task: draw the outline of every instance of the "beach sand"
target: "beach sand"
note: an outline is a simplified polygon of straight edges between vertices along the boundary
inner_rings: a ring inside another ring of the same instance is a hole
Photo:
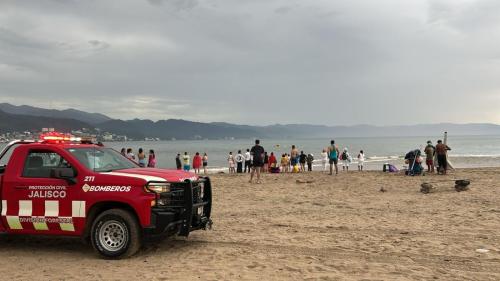
[[[214,193],[213,230],[193,232],[188,239],[178,238],[169,239],[157,244],[148,245],[135,256],[129,259],[116,261],[102,260],[87,246],[74,239],[0,236],[0,275],[3,280],[51,279],[164,280],[437,280],[500,280],[500,169],[477,169],[457,170],[446,176],[409,177],[379,172],[351,172],[332,177],[318,172],[293,175],[265,175],[263,185],[249,184],[247,175],[213,175]],[[469,178],[472,182],[470,191],[457,193],[453,187],[455,178]],[[441,181],[435,193],[423,194],[419,192],[421,182]],[[478,253],[476,249],[487,249],[488,253]],[[297,180],[315,182],[301,184]]]

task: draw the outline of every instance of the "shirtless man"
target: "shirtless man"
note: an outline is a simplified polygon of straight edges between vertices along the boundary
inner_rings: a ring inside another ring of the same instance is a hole
[[[330,166],[330,175],[333,175],[333,165],[335,168],[335,173],[337,176],[338,172],[338,168],[337,163],[338,165],[339,150],[337,146],[335,145],[335,141],[333,140],[331,140],[331,144],[328,148],[328,154]]]

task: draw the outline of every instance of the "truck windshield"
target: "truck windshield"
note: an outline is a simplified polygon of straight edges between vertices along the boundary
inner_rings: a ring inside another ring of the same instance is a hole
[[[95,147],[97,148],[71,148],[67,149],[77,160],[88,168],[97,172],[111,172],[111,171],[138,167],[138,165],[129,160],[121,154],[113,149],[109,148]]]

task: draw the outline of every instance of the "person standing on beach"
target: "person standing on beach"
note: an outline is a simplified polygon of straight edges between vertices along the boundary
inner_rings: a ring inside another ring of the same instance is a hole
[[[261,170],[264,165],[264,149],[260,144],[260,140],[256,139],[258,140],[255,140],[255,146],[253,146],[250,152],[253,158],[251,175],[250,177],[250,181],[249,181],[251,184],[254,176],[255,171],[257,175],[257,182],[258,184],[262,182],[260,182]]]
[[[269,166],[269,157],[267,152],[265,152],[264,155],[264,164],[263,171],[264,173],[268,172]]]
[[[154,150],[150,149],[149,152],[148,164],[147,167],[150,168],[155,168],[156,166],[156,159]]]
[[[190,171],[190,157],[186,151],[183,156],[183,167],[184,171]]]
[[[350,162],[350,156],[347,148],[344,148],[342,155],[342,164],[343,170],[348,171]]]
[[[141,167],[145,167],[146,165],[146,156],[142,148],[139,148],[137,158],[138,156],[138,165]]]
[[[229,152],[228,159],[227,159],[229,166],[229,173],[231,174],[235,173],[235,160],[233,155],[232,152]]]
[[[251,156],[250,151],[251,150],[247,149],[244,156],[245,158],[244,172],[247,173],[247,169],[248,169],[248,173],[250,173],[251,167]]]
[[[306,159],[308,170],[308,171],[312,171],[312,167],[314,159],[314,158],[313,154],[308,154]]]
[[[330,168],[330,175],[333,175],[333,167],[335,167],[335,173],[337,176],[338,172],[338,160],[339,152],[338,148],[335,144],[335,140],[331,140],[331,144],[328,149],[328,153]]]
[[[307,155],[303,152],[305,151],[301,151],[300,155],[299,156],[300,170],[301,172],[305,172],[305,166],[307,158]]]
[[[236,157],[236,161],[237,167],[236,172],[238,173],[242,173],[243,171],[243,163],[245,158],[244,157],[241,152],[241,150],[238,150],[238,153]]]
[[[196,153],[193,159],[193,168],[196,174],[200,174],[200,170],[202,163],[202,159],[199,153],[200,152],[196,152]]]
[[[358,171],[363,171],[364,164],[365,158],[364,152],[365,151],[361,150],[360,151],[357,158],[358,158]]]
[[[277,171],[279,172],[279,166],[277,164],[277,160],[273,152],[272,151],[269,157],[269,172],[274,173]]]
[[[181,170],[182,168],[181,156],[180,153],[178,153],[175,159],[176,163],[176,166],[177,170]]]
[[[433,160],[435,156],[435,147],[433,146],[431,140],[427,141],[427,146],[426,146],[424,151],[426,155],[426,164],[428,168],[428,172],[430,173],[434,173],[434,160]]]
[[[202,160],[202,162],[205,176],[207,174],[208,158],[208,156],[206,152],[205,152],[203,157]]]
[[[448,164],[447,163],[447,151],[452,150],[448,146],[442,143],[442,140],[438,140],[435,150],[437,155],[439,169],[438,172],[446,176]]]
[[[286,173],[287,171],[287,163],[286,154],[282,154],[282,156],[280,160],[281,168],[281,172]]]
[[[292,145],[292,147],[290,155],[290,163],[292,167],[292,172],[296,165],[298,165],[299,156],[299,152],[295,145]]]
[[[127,151],[126,157],[131,160],[135,161],[135,156],[133,152],[132,148],[128,148]]]
[[[323,169],[323,171],[326,171],[327,168],[328,154],[324,148],[321,154],[321,158]]]

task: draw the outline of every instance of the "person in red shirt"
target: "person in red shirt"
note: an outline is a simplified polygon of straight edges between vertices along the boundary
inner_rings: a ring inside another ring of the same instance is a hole
[[[202,163],[202,158],[199,153],[200,152],[196,152],[196,153],[193,159],[193,169],[194,169],[196,174],[200,174],[200,170]]]
[[[272,169],[277,167],[277,160],[273,152],[270,153],[272,154],[270,154],[268,162],[269,166],[269,172],[272,172]]]

